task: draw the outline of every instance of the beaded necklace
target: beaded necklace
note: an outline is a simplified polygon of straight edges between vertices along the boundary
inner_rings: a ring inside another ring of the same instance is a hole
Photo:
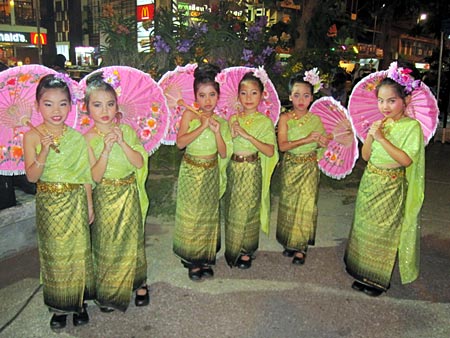
[[[248,126],[252,124],[255,118],[255,115],[257,112],[252,113],[247,115],[243,112],[240,112],[238,116],[238,120],[241,120],[244,124]],[[250,117],[251,115],[251,119]]]
[[[305,115],[301,116],[297,116],[297,114],[296,113],[292,111],[291,113],[293,121],[294,120],[300,120],[299,122],[298,125],[300,127],[307,123],[311,118],[312,116],[313,115],[309,112],[308,111]],[[301,120],[299,119],[303,119]]]
[[[107,133],[103,132],[96,127],[98,126],[94,126],[93,128],[94,130],[99,136],[104,137],[105,137],[105,135],[111,131],[110,129]]]
[[[44,133],[51,136],[53,141],[53,144],[57,147],[60,145],[61,139],[66,131],[67,129],[67,125],[64,124],[60,135],[56,135],[48,130],[48,128],[44,125],[42,125],[42,127],[44,131]]]

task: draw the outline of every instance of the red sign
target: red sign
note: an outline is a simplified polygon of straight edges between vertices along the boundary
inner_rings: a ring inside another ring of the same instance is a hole
[[[148,4],[144,5],[141,5],[136,7],[136,13],[137,21],[140,22],[148,20],[153,20],[154,16],[154,4]]]
[[[47,43],[47,35],[46,33],[42,33],[38,34],[38,33],[31,32],[30,35],[31,43],[35,45],[37,45],[39,44],[39,40],[37,39],[40,39],[40,44],[42,45],[46,45]]]

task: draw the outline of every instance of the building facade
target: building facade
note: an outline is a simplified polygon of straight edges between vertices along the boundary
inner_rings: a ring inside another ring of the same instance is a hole
[[[48,43],[47,29],[40,24],[40,5],[39,1],[33,0],[0,0],[0,61],[9,66],[21,64],[37,63],[41,63],[42,59],[42,51]]]

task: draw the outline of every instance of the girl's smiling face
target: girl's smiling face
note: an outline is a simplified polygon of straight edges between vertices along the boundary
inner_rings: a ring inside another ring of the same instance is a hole
[[[37,109],[41,114],[46,125],[56,127],[63,125],[71,109],[71,102],[65,90],[58,88],[47,88],[43,93],[39,100],[36,104],[37,105]]]
[[[382,85],[378,90],[378,94],[377,98],[378,102],[378,108],[381,113],[386,117],[392,118],[393,120],[397,120],[403,117],[404,111],[406,104],[405,100],[400,97],[394,88],[390,85]]]

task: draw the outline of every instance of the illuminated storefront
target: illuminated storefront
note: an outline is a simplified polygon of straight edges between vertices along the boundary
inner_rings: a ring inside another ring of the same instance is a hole
[[[20,64],[39,63],[39,54],[41,51],[41,47],[47,45],[47,33],[46,29],[36,26],[34,0],[19,0],[15,1],[5,0],[0,0],[0,61],[10,66]]]
[[[149,50],[149,44],[150,42],[149,37],[152,31],[145,28],[145,23],[152,22],[154,18],[155,6],[155,0],[136,0],[136,10],[137,32],[137,41],[138,51],[140,52]]]

